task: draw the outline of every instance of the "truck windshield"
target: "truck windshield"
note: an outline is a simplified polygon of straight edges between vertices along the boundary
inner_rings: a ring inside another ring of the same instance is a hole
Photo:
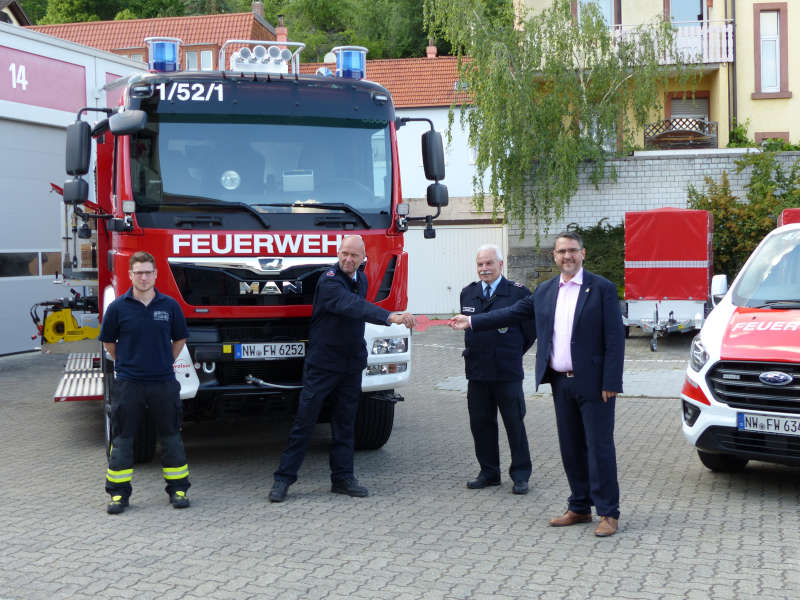
[[[778,309],[783,305],[794,308],[800,305],[800,230],[796,229],[773,235],[761,246],[746,267],[732,293],[733,304],[750,307],[764,307],[773,306]]]
[[[148,212],[181,209],[181,205],[210,206],[217,204],[239,205],[242,209],[255,208],[262,214],[313,213],[317,217],[326,210],[319,205],[328,205],[331,212],[357,214],[359,218],[380,215],[389,216],[391,204],[391,156],[389,127],[386,121],[361,121],[350,119],[284,119],[280,122],[211,122],[200,119],[188,121],[185,115],[159,115],[131,140],[131,179],[137,211]]]

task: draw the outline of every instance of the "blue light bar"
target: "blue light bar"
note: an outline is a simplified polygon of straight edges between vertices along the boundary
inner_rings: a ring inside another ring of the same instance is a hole
[[[341,46],[331,49],[336,57],[336,76],[343,78],[360,80],[366,78],[366,60],[367,48],[356,46]]]
[[[179,70],[179,47],[182,43],[180,39],[176,38],[160,37],[149,37],[144,40],[148,47],[148,70],[158,72],[174,72]]]

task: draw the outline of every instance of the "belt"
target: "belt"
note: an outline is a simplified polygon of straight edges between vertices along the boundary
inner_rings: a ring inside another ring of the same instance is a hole
[[[557,371],[551,369],[552,373],[556,375],[568,378],[573,378],[574,376],[574,371],[567,371],[563,372]]]

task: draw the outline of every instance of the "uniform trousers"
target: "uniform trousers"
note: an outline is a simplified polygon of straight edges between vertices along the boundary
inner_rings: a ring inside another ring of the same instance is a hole
[[[524,421],[526,409],[521,381],[475,381],[469,380],[467,394],[470,425],[474,441],[476,456],[481,469],[481,475],[492,481],[500,480],[500,466],[497,414],[499,409],[506,430],[511,456],[509,475],[514,482],[529,481],[532,469],[528,441]]]
[[[322,369],[306,363],[304,367],[302,391],[300,395],[297,414],[288,439],[287,447],[282,454],[278,469],[274,474],[275,479],[281,479],[294,484],[305,456],[312,434],[325,400],[329,400],[331,411],[331,428],[332,438],[329,456],[332,482],[339,481],[354,477],[354,444],[355,422],[361,390],[361,371],[347,372],[339,372]]]
[[[619,490],[614,439],[615,398],[603,402],[600,389],[591,398],[583,397],[577,377],[567,377],[550,370],[550,381],[553,393],[557,427],[562,461],[571,491],[568,503],[569,510],[581,514],[591,514],[591,505],[596,506],[598,515],[619,518]]]
[[[182,417],[182,406],[180,398],[180,384],[173,378],[165,382],[143,382],[115,379],[112,391],[111,414],[112,447],[109,457],[105,489],[109,494],[129,497],[132,490],[131,482],[134,462],[134,441],[144,419],[153,418],[161,444],[161,456],[162,472],[166,482],[165,490],[169,494],[179,491],[186,491],[190,487],[188,466],[180,432]]]

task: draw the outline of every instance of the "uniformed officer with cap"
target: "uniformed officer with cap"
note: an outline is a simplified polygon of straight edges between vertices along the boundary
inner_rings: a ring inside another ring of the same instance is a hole
[[[535,339],[535,327],[532,320],[518,325],[477,332],[470,329],[465,330],[465,348],[463,352],[468,388],[467,395],[470,426],[473,435],[476,455],[480,468],[477,478],[466,483],[469,489],[478,489],[501,484],[497,416],[498,408],[503,419],[509,443],[511,458],[509,473],[513,483],[513,494],[526,494],[532,469],[528,441],[523,420],[526,412],[522,383],[523,377],[522,356],[530,347]],[[477,270],[480,280],[463,287],[460,298],[461,312],[466,315],[483,313],[509,306],[531,294],[527,288],[502,276],[503,261],[500,249],[496,245],[480,246],[477,253]]]
[[[364,273],[358,270],[365,257],[365,246],[361,237],[353,235],[343,238],[338,254],[338,264],[320,276],[314,293],[308,350],[303,371],[303,389],[300,396],[297,414],[278,468],[274,475],[274,483],[269,495],[270,502],[281,502],[285,499],[289,485],[295,482],[324,401],[330,398],[332,442],[330,449],[332,492],[357,497],[368,496],[368,490],[355,479],[353,464],[355,421],[361,389],[361,374],[367,363],[367,352],[364,338],[365,322],[386,325],[392,323],[403,324],[410,328],[416,324],[413,315],[406,313],[391,313],[365,300],[368,282]]]

